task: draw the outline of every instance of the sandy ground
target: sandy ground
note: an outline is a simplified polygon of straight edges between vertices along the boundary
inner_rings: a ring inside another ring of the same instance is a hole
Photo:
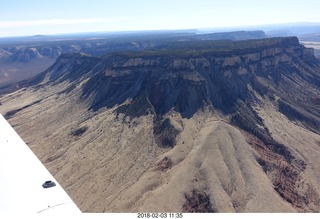
[[[185,201],[185,196],[195,188],[209,195],[213,210],[217,212],[296,212],[290,204],[284,201],[274,189],[272,183],[256,161],[257,153],[248,143],[240,130],[228,124],[228,120],[217,113],[205,111],[200,112],[190,119],[186,119],[172,112],[167,115],[173,125],[180,130],[176,146],[172,149],[159,148],[155,142],[153,134],[153,116],[132,118],[116,115],[113,108],[96,112],[87,112],[85,103],[78,102],[79,90],[75,90],[71,95],[64,94],[56,95],[57,91],[65,89],[68,84],[62,84],[58,86],[42,88],[36,91],[31,88],[1,97],[0,113],[4,114],[13,109],[17,109],[39,100],[40,102],[18,112],[9,121],[24,140],[64,188],[83,212],[180,212]],[[271,107],[266,109],[257,109],[275,139],[289,146],[294,153],[308,162],[307,170],[303,173],[309,184],[320,193],[319,155],[320,136],[304,129],[290,121]],[[172,164],[168,169],[160,170],[157,165],[166,157]],[[88,129],[80,136],[72,135],[73,131],[84,127]]]

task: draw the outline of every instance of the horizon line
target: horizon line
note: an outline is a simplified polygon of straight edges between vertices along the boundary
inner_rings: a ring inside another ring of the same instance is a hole
[[[284,26],[290,27],[294,27],[298,25],[305,25],[307,26],[320,25],[320,22],[301,21],[301,22],[272,23],[266,24],[249,25],[227,26],[214,26],[210,27],[190,28],[176,28],[160,29],[162,28],[156,29],[136,29],[112,30],[82,31],[66,32],[56,33],[42,34],[40,33],[36,34],[14,35],[4,36],[0,36],[0,39],[9,38],[17,38],[40,37],[53,37],[69,35],[95,34],[102,34],[123,33],[146,32],[150,32],[173,31],[220,31],[218,30],[224,31],[224,30],[228,32],[237,30],[238,31],[242,30],[245,31],[252,31],[250,28],[258,28],[254,30],[260,30],[259,27],[263,27],[274,28]],[[69,19],[67,24],[82,23],[80,22],[91,23],[98,22],[113,21],[110,19]],[[54,24],[61,24],[66,20],[62,19],[50,19],[51,23],[58,22]],[[43,24],[45,21],[41,22],[39,21],[39,25]],[[0,21],[0,23],[8,23],[11,21],[3,22]],[[27,20],[25,24],[31,25]],[[249,28],[249,29],[242,29],[244,28]],[[320,34],[320,29],[319,32]]]

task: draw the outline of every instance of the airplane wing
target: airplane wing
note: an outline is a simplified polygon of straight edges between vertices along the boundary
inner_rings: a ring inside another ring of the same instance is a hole
[[[52,212],[71,213],[82,213],[79,209],[59,184],[40,161],[0,113],[0,213],[48,213]]]

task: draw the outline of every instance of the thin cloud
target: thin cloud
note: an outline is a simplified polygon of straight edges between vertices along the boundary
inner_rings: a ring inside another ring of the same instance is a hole
[[[28,20],[8,21],[0,21],[0,28],[8,28],[27,27],[37,26],[48,25],[61,25],[80,24],[100,23],[101,23],[118,21],[123,18],[112,19],[104,18],[93,18],[89,19],[56,19],[36,20]]]

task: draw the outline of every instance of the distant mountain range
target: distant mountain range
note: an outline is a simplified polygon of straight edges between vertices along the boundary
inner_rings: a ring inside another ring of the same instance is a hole
[[[266,37],[262,31],[249,31],[251,32],[240,31],[228,33],[217,33],[197,35],[195,32],[157,31],[145,33],[141,32],[130,33],[124,34],[125,33],[101,34],[94,35],[88,34],[52,36],[39,36],[8,38],[0,38],[0,86],[19,81],[35,75],[44,70],[54,63],[55,59],[59,57],[62,53],[77,52],[84,52],[96,56],[102,55],[110,52],[123,51],[140,51],[146,49],[161,47],[164,42],[169,41],[215,40],[224,39],[236,40],[253,39],[257,39]]]
[[[240,31],[238,30],[245,31],[260,30],[265,31],[267,35],[271,37],[282,36],[282,37],[287,36],[299,36],[309,34],[319,33],[320,31],[320,23],[312,22],[301,22],[297,23],[293,23],[273,24],[260,25],[252,26],[228,27],[224,28],[214,28],[198,29],[199,33],[214,32],[221,32]]]

